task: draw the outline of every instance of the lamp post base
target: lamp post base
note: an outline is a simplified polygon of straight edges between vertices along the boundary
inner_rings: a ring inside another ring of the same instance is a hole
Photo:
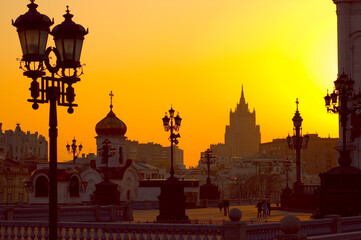
[[[304,186],[303,188],[304,184],[303,181],[299,180],[297,180],[293,185],[294,193],[297,194],[303,194],[304,190]]]
[[[200,186],[200,200],[208,199],[211,200],[219,200],[220,198],[220,192],[218,188],[219,187],[215,185],[210,183],[208,184],[209,183]]]
[[[94,192],[94,204],[99,205],[114,205],[119,204],[120,198],[120,193],[117,189],[118,185],[110,181],[103,181],[97,184],[96,185],[96,189]]]
[[[320,173],[321,182],[321,186],[319,190],[320,198],[319,207],[321,216],[333,214],[341,215],[342,217],[353,216],[357,216],[361,211],[361,170],[355,167],[349,166],[340,166],[332,169],[324,173]]]
[[[184,187],[183,183],[178,181],[178,179],[172,176],[172,177],[168,178],[166,182],[162,184],[161,189],[161,193],[158,197],[159,201],[159,210],[160,214],[157,217],[157,222],[168,223],[190,223],[189,217],[185,215],[185,201],[186,197],[184,194]]]

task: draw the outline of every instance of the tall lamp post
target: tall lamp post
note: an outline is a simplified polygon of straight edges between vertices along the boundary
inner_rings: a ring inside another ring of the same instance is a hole
[[[207,180],[207,184],[211,184],[210,173],[210,165],[214,163],[216,161],[216,157],[214,156],[212,151],[208,148],[205,152],[201,154],[201,162],[205,164],[207,164],[207,175],[208,173]]]
[[[178,138],[180,138],[180,134],[175,134],[174,131],[178,132],[181,124],[182,119],[179,115],[178,113],[176,117],[174,117],[174,112],[175,112],[171,106],[171,109],[169,111],[169,118],[166,112],[165,118],[164,116],[163,119],[163,125],[166,132],[170,131],[170,135],[169,139],[171,143],[171,157],[170,178],[174,178],[174,173],[175,175],[174,168],[174,163],[173,148],[174,143],[176,146],[178,143],[177,137]]]
[[[34,0],[30,0],[31,3],[27,5],[29,9],[25,14],[19,16],[13,24],[17,29],[23,54],[20,64],[20,68],[24,71],[24,75],[32,79],[30,86],[31,97],[28,101],[33,103],[32,105],[33,109],[38,109],[40,103],[50,103],[49,122],[49,140],[50,144],[49,149],[49,238],[52,240],[57,239],[57,224],[58,222],[57,207],[57,109],[56,105],[64,106],[68,106],[68,113],[73,113],[73,107],[77,106],[74,102],[75,94],[72,85],[80,80],[79,76],[83,73],[80,62],[80,58],[84,37],[89,32],[80,25],[73,22],[69,9],[66,10],[65,19],[62,23],[56,26],[50,31],[50,26],[54,23],[45,15],[39,13],[36,9],[38,5],[34,3]],[[50,47],[46,49],[47,40],[49,32],[54,38],[56,48]],[[49,54],[55,54],[56,60],[55,65],[50,63]],[[46,69],[52,76],[46,76]],[[40,79],[40,84],[37,80]]]
[[[361,94],[353,94],[353,89],[354,81],[350,78],[344,72],[334,81],[335,89],[329,96],[328,92],[324,98],[326,107],[328,112],[337,113],[340,115],[340,119],[342,128],[342,149],[340,152],[338,161],[341,166],[350,166],[351,162],[350,150],[347,149],[347,127],[348,115],[355,112],[357,110],[361,109]],[[349,102],[352,102],[352,105],[349,105]]]
[[[320,200],[319,207],[321,216],[332,214],[342,215],[342,217],[349,216],[357,216],[361,211],[361,207],[359,203],[361,202],[361,185],[359,184],[361,181],[361,170],[351,165],[352,160],[350,154],[350,150],[347,146],[347,131],[348,115],[353,113],[360,109],[361,109],[361,94],[354,94],[353,91],[354,81],[343,72],[334,82],[335,88],[331,94],[327,94],[324,98],[326,107],[328,112],[339,113],[342,130],[342,148],[337,150],[339,151],[338,166],[333,168],[324,173],[320,173],[321,185],[319,190],[320,196]]]
[[[69,154],[73,153],[73,162],[74,164],[77,157],[78,157],[83,147],[81,143],[78,147],[78,145],[76,145],[76,139],[74,138],[71,145],[67,144],[66,147],[67,150]]]
[[[109,158],[113,156],[115,154],[116,150],[117,149],[110,147],[112,146],[110,141],[107,139],[104,140],[102,144],[102,148],[101,148],[98,150],[102,158],[102,164],[106,164],[105,175],[105,181],[107,182],[109,181],[108,170],[108,166]]]
[[[296,99],[296,111],[294,116],[292,119],[294,127],[293,130],[293,136],[288,136],[287,138],[287,142],[290,150],[291,149],[295,149],[296,151],[296,181],[294,184],[294,189],[295,193],[303,193],[303,181],[301,177],[301,149],[303,149],[307,148],[309,137],[308,135],[302,136],[302,122],[303,120],[299,112],[298,107],[298,103],[299,105],[298,99]]]
[[[94,204],[99,205],[111,205],[118,204],[120,200],[120,191],[118,191],[118,184],[111,182],[109,176],[108,170],[108,166],[109,158],[115,155],[116,149],[112,147],[112,142],[107,139],[106,139],[102,142],[102,146],[98,151],[101,157],[101,160],[102,164],[105,164],[104,176],[104,180],[101,182],[95,185],[96,189],[93,194],[94,196]]]
[[[290,163],[292,162],[287,159],[289,158],[286,158],[283,162],[283,166],[285,167],[286,175],[286,188],[284,188],[288,190],[289,188],[288,184],[289,176],[289,170],[292,163]]]
[[[185,214],[185,201],[186,197],[184,194],[184,188],[183,181],[180,182],[174,175],[173,152],[173,145],[178,143],[179,134],[173,133],[179,131],[181,123],[182,117],[181,119],[178,113],[175,118],[172,106],[169,112],[169,118],[167,114],[163,118],[163,126],[166,132],[170,131],[170,135],[169,139],[171,142],[171,159],[170,176],[161,186],[161,192],[158,197],[159,201],[159,213],[160,213],[157,217],[157,222],[185,223],[189,223],[189,218]]]

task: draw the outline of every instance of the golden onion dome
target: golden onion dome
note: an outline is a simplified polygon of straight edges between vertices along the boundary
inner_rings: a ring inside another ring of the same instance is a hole
[[[111,100],[110,111],[105,118],[104,118],[99,122],[96,125],[95,129],[97,134],[100,135],[117,135],[124,136],[127,130],[127,128],[124,122],[122,121],[117,117],[116,116],[112,110],[113,107],[112,102],[112,98]],[[110,96],[114,96],[111,91]]]

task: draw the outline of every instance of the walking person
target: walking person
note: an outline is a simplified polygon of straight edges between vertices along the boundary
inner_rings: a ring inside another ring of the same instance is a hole
[[[265,200],[263,200],[262,205],[263,217],[266,217],[267,215],[267,204]]]
[[[262,209],[262,205],[260,200],[258,200],[256,205],[257,209],[257,218],[260,218],[261,216]]]
[[[268,216],[270,216],[271,212],[271,205],[269,200],[268,199],[267,204]]]
[[[227,210],[225,204],[225,200],[223,200],[222,205],[223,203],[223,208],[224,216],[227,216]]]
[[[228,199],[226,199],[226,206],[225,206],[227,209],[227,213],[229,213],[229,206],[230,204]]]
[[[222,213],[223,203],[221,199],[218,203],[218,207],[221,214]]]

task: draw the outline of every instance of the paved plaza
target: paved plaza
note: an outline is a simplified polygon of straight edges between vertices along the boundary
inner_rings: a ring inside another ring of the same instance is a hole
[[[278,210],[272,210],[271,215],[263,218],[257,218],[257,208],[253,205],[242,205],[240,206],[231,206],[230,209],[235,208],[239,208],[242,212],[242,221],[252,222],[254,223],[273,222],[280,221],[284,216],[289,215],[293,215],[297,216],[301,220],[309,220],[311,216],[311,213],[290,212]],[[215,222],[215,223],[219,223],[224,220],[229,220],[228,216],[224,216],[223,212],[221,213],[218,208],[198,208],[194,209],[186,209],[186,215],[192,220],[200,220],[201,223],[207,220],[211,220]],[[159,210],[133,210],[134,222],[153,222],[159,214]]]

